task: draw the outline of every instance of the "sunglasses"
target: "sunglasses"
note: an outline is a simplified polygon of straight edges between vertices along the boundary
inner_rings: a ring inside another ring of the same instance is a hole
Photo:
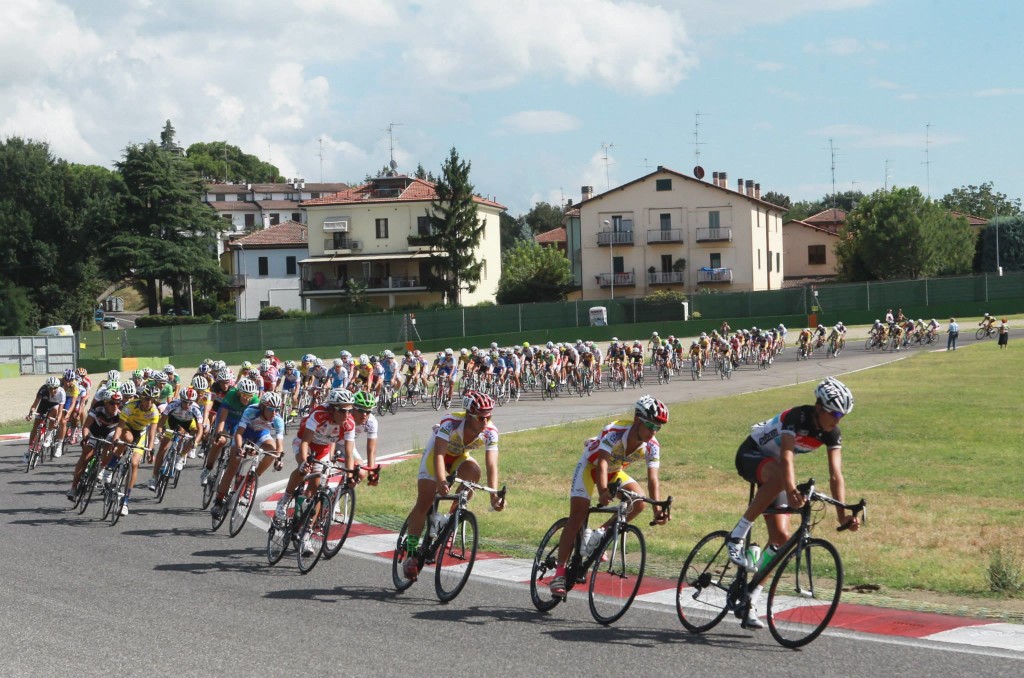
[[[652,422],[646,421],[642,421],[643,425],[648,429],[655,432],[660,431],[661,425]]]
[[[844,413],[834,412],[829,412],[829,414],[833,417],[835,421],[839,421],[840,420],[845,416]]]
[[[354,412],[357,412],[363,414],[367,414],[367,415],[371,413],[371,410],[363,408],[359,408],[358,407],[354,408]]]
[[[279,411],[280,408],[274,407],[264,406],[264,410],[265,409],[270,412],[275,412]]]
[[[492,415],[490,414],[485,414],[477,415],[475,414],[470,416],[478,420],[482,421],[486,421],[490,419]]]

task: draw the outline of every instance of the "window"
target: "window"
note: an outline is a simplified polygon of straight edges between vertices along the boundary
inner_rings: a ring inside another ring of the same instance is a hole
[[[226,194],[218,193],[219,194],[214,194],[214,200],[217,201],[221,202],[226,201]]]
[[[377,239],[388,239],[388,219],[383,218],[381,219],[376,219],[376,235]]]
[[[613,258],[613,273],[620,274],[624,272],[624,260],[622,256],[618,256]]]
[[[296,275],[297,271],[297,256],[286,256],[286,275]]]
[[[222,219],[224,219],[230,222],[232,221],[232,215],[228,214],[224,214],[220,215]]]
[[[661,213],[660,216],[660,227],[662,231],[666,231],[671,229],[671,213]]]
[[[667,254],[663,254],[660,258],[661,262],[661,271],[666,273],[672,271],[672,255]]]
[[[348,249],[349,245],[348,234],[344,232],[332,232],[334,249]]]
[[[276,225],[280,223],[280,213],[270,213],[270,225]]]
[[[417,219],[417,235],[422,236],[428,236],[432,234],[431,232],[429,216],[419,216]]]
[[[268,193],[269,194],[263,194],[262,200],[271,200],[273,199],[273,195]]]
[[[826,264],[826,245],[810,245],[808,248],[808,265],[822,265]]]
[[[656,191],[672,191],[672,182],[671,178],[665,178],[661,179],[656,179]]]
[[[317,192],[311,192],[310,195],[310,199],[318,199],[321,197],[321,193]]]
[[[757,267],[759,271],[761,268],[761,252],[759,248],[757,251]]]
[[[269,275],[269,264],[268,257],[258,257],[258,274],[261,276],[265,276]]]
[[[721,253],[710,253],[709,257],[710,261],[709,267],[717,269],[722,267],[721,264]]]
[[[775,255],[776,259],[776,271],[781,273],[781,254],[777,251]]]
[[[301,223],[302,221],[300,212],[296,212],[291,214],[291,220],[298,223]]]
[[[767,259],[768,273],[772,272],[772,254],[771,250],[768,250]]]
[[[252,213],[248,213],[244,215],[244,223],[245,227],[250,228],[254,227],[255,223],[255,215]]]
[[[261,300],[259,303],[260,309],[268,308],[270,304],[269,300]]]
[[[720,228],[720,211],[709,211],[709,228],[714,229]]]

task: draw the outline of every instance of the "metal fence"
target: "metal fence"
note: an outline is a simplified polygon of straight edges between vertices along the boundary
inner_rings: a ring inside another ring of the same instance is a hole
[[[682,320],[683,307],[677,303],[650,304],[641,299],[616,299],[474,307],[415,312],[415,333],[402,313],[388,313],[181,326],[81,333],[81,358],[109,358],[224,353],[323,346],[391,344],[408,339],[427,340],[589,326],[589,309],[596,306],[607,307],[609,325]],[[902,281],[820,285],[815,288],[800,287],[773,291],[694,294],[689,297],[691,313],[698,312],[704,319],[727,319],[803,315],[819,310],[828,313],[926,307],[1007,299],[1024,300],[1024,271],[1000,276],[988,275]]]
[[[76,367],[76,340],[74,336],[36,336],[22,337],[0,337],[0,364],[18,364],[20,374],[38,374],[57,373]]]

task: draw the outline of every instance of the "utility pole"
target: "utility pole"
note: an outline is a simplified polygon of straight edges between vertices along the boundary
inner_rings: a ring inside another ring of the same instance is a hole
[[[606,190],[610,190],[609,158],[609,154],[608,153],[609,149],[615,147],[615,143],[610,143],[602,142],[602,146],[604,151],[603,159],[605,164],[606,170]]]

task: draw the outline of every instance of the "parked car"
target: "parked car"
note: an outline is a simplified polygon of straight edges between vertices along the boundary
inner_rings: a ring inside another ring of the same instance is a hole
[[[74,336],[74,331],[70,325],[55,325],[42,328],[37,332],[37,336]]]
[[[119,328],[118,321],[117,323],[116,319],[110,318],[111,319],[104,320],[101,324],[102,329],[113,330],[118,330]]]

